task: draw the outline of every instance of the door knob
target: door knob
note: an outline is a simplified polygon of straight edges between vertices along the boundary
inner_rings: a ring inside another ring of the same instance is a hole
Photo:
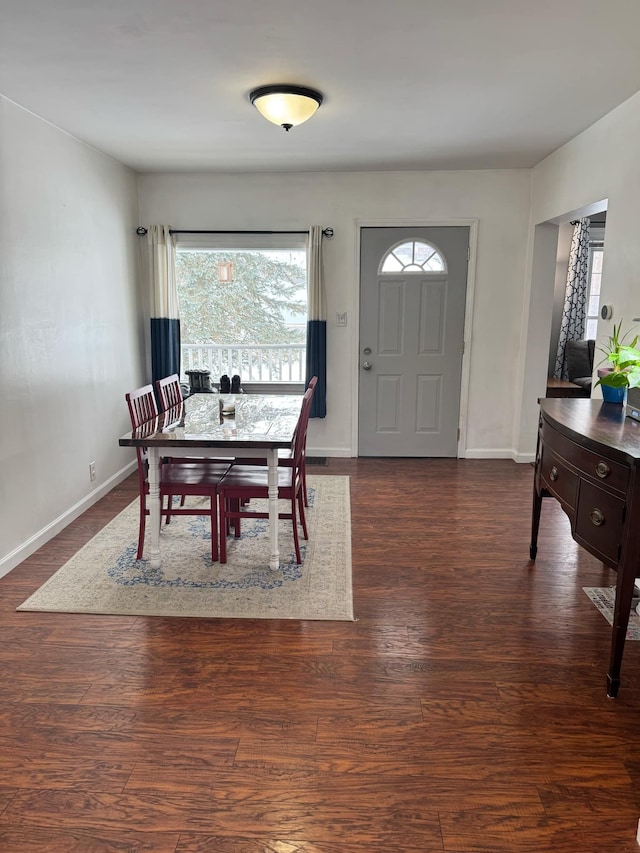
[[[365,361],[362,366],[365,371],[369,371],[372,369],[372,365],[370,362],[366,361]]]

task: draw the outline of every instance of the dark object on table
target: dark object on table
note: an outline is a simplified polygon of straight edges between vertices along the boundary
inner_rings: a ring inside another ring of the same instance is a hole
[[[232,376],[231,383],[231,393],[236,394],[242,393],[241,386],[241,378],[238,374]]]
[[[225,374],[220,377],[219,383],[219,389],[220,393],[231,393],[231,383],[228,375]]]
[[[212,393],[214,389],[212,388],[210,380],[210,371],[205,369],[193,369],[185,371],[185,372],[189,379],[190,394],[199,393]]]
[[[629,388],[627,392],[626,411],[627,417],[640,421],[640,388],[635,387],[633,388]]]

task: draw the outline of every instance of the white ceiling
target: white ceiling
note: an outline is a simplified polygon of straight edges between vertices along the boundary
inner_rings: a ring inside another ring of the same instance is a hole
[[[287,171],[529,168],[640,89],[640,2],[634,0],[271,0],[0,0],[0,94],[139,171]],[[281,82],[311,86],[322,90],[326,100],[313,119],[287,133],[264,120],[246,98],[252,87]]]

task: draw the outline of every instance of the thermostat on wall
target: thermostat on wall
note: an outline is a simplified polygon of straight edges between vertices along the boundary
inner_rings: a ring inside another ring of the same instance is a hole
[[[601,308],[600,315],[603,320],[608,320],[612,318],[613,314],[613,306],[609,305],[603,305]]]

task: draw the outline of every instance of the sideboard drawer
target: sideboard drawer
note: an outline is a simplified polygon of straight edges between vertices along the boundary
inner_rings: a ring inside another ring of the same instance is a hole
[[[547,424],[543,422],[542,437],[545,444],[562,457],[570,461],[572,465],[579,469],[581,473],[598,482],[602,482],[611,488],[625,493],[629,483],[629,470],[628,466],[615,462],[587,449],[555,431]]]
[[[578,540],[588,545],[591,551],[599,554],[617,564],[622,536],[624,517],[625,501],[613,495],[606,490],[583,480],[580,483],[577,512],[575,518],[575,535]]]
[[[599,455],[580,446],[572,460],[584,475],[602,483],[607,487],[625,493],[629,482],[629,469],[623,465]]]
[[[572,509],[576,507],[578,478],[577,474],[565,464],[563,460],[545,446],[542,451],[541,467],[540,472],[546,488],[560,501]]]

